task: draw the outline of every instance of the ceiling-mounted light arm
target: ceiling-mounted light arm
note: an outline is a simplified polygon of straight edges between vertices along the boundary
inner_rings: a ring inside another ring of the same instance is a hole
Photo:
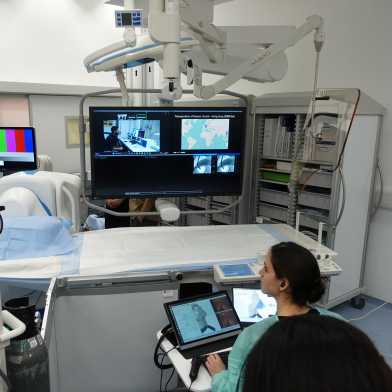
[[[184,18],[181,12],[181,18],[183,23],[187,24],[188,29],[198,34],[205,40],[215,43],[219,45],[225,45],[226,41],[226,36],[225,32],[219,29],[218,27],[211,23],[206,26],[204,21],[195,21],[190,18]]]
[[[116,74],[116,78],[120,86],[120,88],[122,96],[122,102],[123,106],[128,106],[130,103],[130,98],[128,93],[124,75],[124,72],[122,67],[115,69]]]
[[[297,43],[310,33],[316,30],[316,38],[324,40],[324,35],[319,33],[322,31],[323,24],[323,20],[320,16],[314,15],[309,17],[303,25],[296,29],[285,39],[279,42],[273,44],[266,49],[260,51],[260,53],[245,61],[241,65],[213,84],[205,86],[202,85],[200,79],[196,84],[196,78],[195,80],[194,95],[202,99],[209,99],[229,87],[254,70],[266,64],[271,58]]]
[[[325,40],[324,22],[322,18],[319,26],[315,29],[314,38],[314,43],[316,52],[321,52],[321,50],[324,44]]]
[[[181,21],[187,25],[189,29],[197,33],[207,40],[223,46],[226,42],[226,34],[212,23],[213,22],[214,8],[214,3],[210,0],[198,0],[196,1],[189,1],[181,3],[180,11]]]
[[[180,79],[180,33],[181,21],[179,11],[179,0],[149,0],[149,11],[148,26],[151,39],[159,43],[163,44],[163,54],[162,63],[164,83],[162,90],[162,94],[168,99],[179,99],[182,94]]]
[[[96,71],[93,65],[96,61],[112,53],[120,51],[125,49],[128,48],[128,44],[123,41],[119,41],[121,42],[114,43],[94,52],[86,57],[83,62],[88,72],[92,72]]]
[[[137,43],[137,39],[135,30],[134,26],[125,26],[123,34],[123,41],[118,42],[107,46],[99,50],[94,52],[90,55],[85,58],[84,64],[89,73],[95,71],[94,67],[94,63],[98,60],[112,53],[118,52],[126,49],[131,47],[135,47]],[[117,12],[133,11],[135,4],[135,0],[124,0],[123,7],[124,5],[124,11],[119,11]],[[117,27],[122,27],[118,25]],[[116,23],[117,26],[117,20]]]
[[[199,44],[207,56],[210,62],[214,64],[216,63],[220,63],[223,61],[224,55],[222,49],[217,43],[205,40],[202,35],[199,34],[195,32],[191,32],[195,39],[198,40]]]
[[[132,67],[152,61],[162,62],[163,45],[152,41],[149,36],[139,36],[137,48],[131,48],[127,47],[119,50],[112,51],[111,49],[114,45],[105,48],[95,53],[99,53],[99,57],[95,54],[90,55],[84,61],[86,67],[89,72],[101,72],[114,71],[120,67]],[[198,45],[198,41],[188,38],[186,38],[181,41],[181,50],[190,50],[196,45]]]
[[[125,26],[123,34],[124,43],[125,41],[130,47],[134,47],[137,43],[137,37],[135,28],[132,24],[132,26]],[[133,11],[135,8],[135,1],[133,0],[124,0],[124,11]]]
[[[222,48],[225,47],[227,40],[227,34],[213,24],[214,4],[211,0],[199,0],[197,1],[183,2],[181,5],[180,12],[181,20],[186,26],[189,31],[198,41],[212,63],[222,62],[223,54]]]

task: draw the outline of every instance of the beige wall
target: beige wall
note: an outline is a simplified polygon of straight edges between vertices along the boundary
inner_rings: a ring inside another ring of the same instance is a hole
[[[0,126],[30,126],[29,109],[29,105],[28,98],[24,96],[0,95]]]

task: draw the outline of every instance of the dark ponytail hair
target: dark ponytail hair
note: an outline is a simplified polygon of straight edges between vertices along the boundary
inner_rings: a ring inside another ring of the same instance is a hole
[[[282,279],[288,279],[290,292],[293,302],[298,305],[304,305],[316,302],[321,298],[325,291],[325,287],[322,281],[319,267],[315,258],[311,252],[305,248],[293,242],[282,242],[271,247],[270,251],[272,264],[277,278]]]
[[[282,392],[332,392],[388,392],[392,391],[392,370],[366,334],[355,327],[346,322],[328,316],[312,315],[288,317],[279,321],[270,327],[255,345],[247,358],[245,370],[243,392],[265,391]]]

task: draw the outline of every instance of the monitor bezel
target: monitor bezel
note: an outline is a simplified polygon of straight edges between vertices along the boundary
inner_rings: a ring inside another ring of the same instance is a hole
[[[34,160],[33,162],[17,161],[4,161],[4,166],[0,166],[0,172],[3,173],[12,172],[38,170],[37,153],[36,138],[35,131],[35,127],[27,126],[0,126],[0,129],[11,129],[15,130],[24,129],[31,129],[32,131],[33,148]],[[0,155],[1,157],[1,152]]]
[[[264,293],[264,291],[259,287],[260,288],[252,287],[232,287],[233,305],[235,310],[236,308],[236,292],[238,292],[242,290],[257,291],[261,292],[261,293],[266,296],[270,296],[268,294]],[[275,312],[275,315],[271,315],[267,317],[252,321],[245,321],[241,320],[239,316],[238,316],[242,325],[247,326],[249,326],[266,319],[272,316],[276,316]],[[276,311],[277,313],[277,303],[276,305]],[[237,311],[236,309],[236,314],[238,315]]]
[[[242,331],[242,325],[238,316],[236,312],[232,301],[228,292],[223,290],[224,291],[215,292],[210,294],[191,297],[170,302],[164,303],[164,308],[177,340],[179,344],[180,349],[187,349],[197,347],[216,341],[218,341],[239,335]],[[239,327],[236,329],[220,333],[213,336],[209,336],[196,339],[186,343],[183,341],[181,333],[178,328],[177,324],[170,310],[170,308],[174,306],[196,301],[218,297],[223,296],[221,295],[225,295],[229,302],[237,323]]]

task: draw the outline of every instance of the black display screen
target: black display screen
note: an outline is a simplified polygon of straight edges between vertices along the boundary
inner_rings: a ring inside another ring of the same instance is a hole
[[[241,195],[242,181],[243,146],[245,130],[245,108],[125,107],[90,107],[91,164],[92,168],[92,192],[94,198],[175,196],[220,195]]]
[[[0,127],[0,171],[9,173],[12,172],[27,170],[33,170],[37,169],[37,156],[35,136],[35,129],[31,127],[8,127]]]

